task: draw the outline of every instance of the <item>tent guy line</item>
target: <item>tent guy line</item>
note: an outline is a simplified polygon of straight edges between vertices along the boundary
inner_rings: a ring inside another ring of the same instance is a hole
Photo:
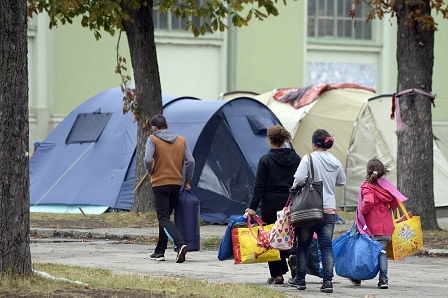
[[[55,187],[58,183],[73,167],[84,155],[93,145],[94,143],[93,141],[90,145],[78,158],[63,174],[47,191],[34,205],[35,208],[45,196]]]

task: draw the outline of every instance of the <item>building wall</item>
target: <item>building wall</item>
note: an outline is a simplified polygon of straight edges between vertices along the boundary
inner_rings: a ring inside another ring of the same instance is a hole
[[[448,79],[447,77],[448,61],[447,49],[448,45],[448,20],[437,14],[436,21],[438,24],[438,31],[435,32],[434,57],[435,57],[434,65],[432,93],[437,94],[435,102],[436,106],[433,110],[433,120],[439,121],[444,120],[448,122]]]
[[[444,155],[448,157],[448,82],[447,78],[448,60],[447,50],[448,42],[447,34],[448,30],[448,20],[444,19],[440,16],[436,16],[436,22],[438,22],[438,31],[435,32],[434,57],[435,57],[434,66],[432,92],[437,95],[435,101],[436,106],[432,108],[433,126],[433,132],[436,139],[436,143]]]
[[[52,46],[53,36],[48,28],[48,18],[43,15],[38,18],[30,19],[28,25],[28,61],[29,83],[29,151],[32,155],[33,149],[33,142],[44,139],[53,128],[50,123],[50,119],[53,112],[53,80],[54,76],[53,69],[53,50]]]
[[[368,42],[327,40],[323,39],[314,40],[307,37],[307,1],[297,1],[284,6],[279,2],[279,16],[261,22],[253,20],[248,27],[236,29],[236,43],[235,83],[230,91],[238,90],[262,93],[268,92],[276,88],[295,87],[301,87],[322,82],[338,71],[345,69],[345,81],[353,81],[362,84],[369,84],[373,82],[372,86],[378,94],[392,94],[397,92],[397,72],[396,49],[397,37],[396,18],[386,14],[382,20],[374,20],[373,31],[373,40]],[[446,50],[448,43],[448,21],[437,15],[438,29],[435,34],[433,78],[432,92],[437,95],[435,102],[436,106],[432,108],[433,126],[433,131],[436,138],[436,144],[442,151],[444,155],[448,157],[448,86],[446,78],[446,71],[448,67],[448,56]]]
[[[387,53],[395,53],[396,49],[396,37],[393,31],[397,29],[386,20],[382,22],[375,21],[373,24],[373,32],[374,37],[373,41],[357,41],[355,40],[345,41],[318,39],[307,39],[307,80],[306,85],[315,84],[325,82],[338,82],[355,83],[367,86],[375,89],[378,94],[393,93],[396,88],[397,68],[396,59]],[[337,71],[337,75],[330,75]],[[313,71],[318,74],[312,75]]]
[[[94,36],[92,31],[87,28],[81,27],[78,20],[74,20],[73,24],[61,25],[56,29],[51,31],[54,37],[53,47],[54,51],[54,116],[62,117],[66,115],[86,100],[103,91],[112,88],[120,86],[121,80],[120,76],[115,71],[117,56],[116,50],[118,35],[112,36],[106,32],[102,32],[102,38],[97,41]],[[122,36],[120,43],[120,54],[127,59],[128,73],[132,78],[132,73],[126,36]]]
[[[386,14],[382,20],[374,20],[373,41],[369,43],[362,43],[354,41],[342,42],[309,40],[306,35],[307,21],[307,1],[297,1],[284,6],[280,2],[278,6],[280,15],[261,22],[254,20],[246,27],[236,29],[236,82],[233,89],[227,91],[242,90],[263,93],[276,88],[309,86],[311,76],[317,77],[316,82],[329,76],[323,71],[327,66],[327,72],[338,67],[349,65],[352,69],[363,69],[359,66],[367,65],[367,70],[374,69],[374,88],[378,94],[391,94],[397,92],[396,34],[396,18]],[[434,66],[432,92],[438,96],[435,101],[436,106],[433,110],[433,119],[438,126],[445,127],[448,134],[448,85],[446,81],[446,69],[448,69],[448,55],[446,55],[448,25],[448,21],[437,14],[438,29],[435,33],[434,59]],[[371,72],[363,73],[359,71],[358,76],[370,76]],[[370,81],[363,78],[360,83]]]
[[[28,33],[29,49],[30,123],[30,152],[33,152],[33,142],[42,141],[67,114],[86,100],[103,91],[120,86],[122,78],[114,72],[117,64],[117,48],[118,34],[112,36],[104,32],[100,41],[95,39],[92,31],[81,26],[79,20],[74,19],[73,24],[62,25],[52,30],[48,29],[48,17],[43,13],[31,19]],[[174,96],[183,96],[187,95],[205,99],[216,99],[220,93],[225,92],[227,88],[227,42],[228,34],[219,32],[196,38],[189,32],[180,31],[174,32],[156,31],[155,36],[162,89],[162,93]],[[127,61],[127,74],[132,78],[129,84],[133,86],[133,74],[127,41],[124,33],[121,38],[119,52]]]
[[[293,1],[284,6],[282,2],[278,2],[279,17],[270,17],[263,21],[252,19],[248,27],[237,28],[237,56],[236,85],[235,90],[242,90],[263,93],[271,90],[275,88],[303,86],[305,78],[305,30],[303,30],[306,20],[306,16],[304,8],[306,7],[306,1]]]
[[[203,99],[216,99],[218,94],[225,91],[227,87],[227,34],[219,32],[215,32],[214,34],[193,39],[190,33],[182,34],[182,36],[174,39],[160,36],[156,37],[157,48],[157,52],[159,63],[159,70],[162,87],[162,93],[178,97],[183,96],[191,96]]]
[[[100,92],[121,85],[121,78],[115,71],[117,54],[116,50],[118,35],[112,36],[104,32],[101,39],[97,41],[90,30],[83,28],[75,21],[73,25],[62,26],[54,31],[55,65],[55,114],[67,114],[85,100]],[[225,34],[219,32],[205,37],[194,38],[191,32],[182,32],[166,35],[159,32],[156,35],[156,43],[162,89],[162,93],[174,96],[180,96],[189,95],[201,98],[213,98],[225,89],[226,75],[226,63]],[[126,37],[123,33],[120,43],[120,54],[127,59],[128,74],[133,78],[131,61]]]
[[[388,94],[396,92],[397,67],[396,62],[396,20],[387,16],[381,21],[376,21],[374,28],[375,41],[369,44],[312,42],[306,37],[307,19],[307,1],[293,1],[284,6],[280,1],[278,5],[279,16],[260,21],[253,18],[248,27],[238,28],[231,27],[226,32],[195,38],[188,32],[156,32],[156,42],[162,89],[162,93],[174,96],[193,96],[205,99],[216,99],[220,93],[241,90],[263,93],[276,88],[306,86],[310,79],[312,70],[327,65],[333,68],[348,64],[352,69],[367,64],[367,70],[374,68],[374,86],[378,94]],[[48,30],[48,17],[41,14],[30,20],[28,34],[29,46],[30,152],[35,141],[42,141],[67,114],[84,101],[98,93],[120,85],[120,77],[115,73],[117,36],[112,37],[107,33],[97,42],[91,31],[80,26],[79,21],[75,20],[73,25],[61,25],[53,30]],[[439,29],[435,34],[435,57],[433,81],[433,93],[437,94],[436,106],[433,110],[433,120],[448,130],[448,85],[445,81],[448,58],[446,53],[448,21],[438,16]],[[122,35],[119,53],[127,59],[128,73],[132,78],[132,69],[126,37]]]

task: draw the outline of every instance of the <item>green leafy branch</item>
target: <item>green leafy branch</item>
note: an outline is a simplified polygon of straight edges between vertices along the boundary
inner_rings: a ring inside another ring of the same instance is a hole
[[[419,0],[407,0],[402,3],[395,0],[352,0],[352,8],[350,12],[350,17],[355,18],[356,10],[356,6],[365,3],[371,8],[366,18],[366,22],[377,18],[381,20],[386,14],[390,13],[392,17],[399,11],[407,8],[414,8],[409,10],[405,26],[412,27],[419,23],[421,30],[432,30],[437,31],[438,24],[435,21],[434,17],[424,12],[427,5],[425,1]],[[448,6],[444,0],[431,0],[429,3],[431,9],[435,11],[437,15],[440,13],[444,18],[448,18]]]
[[[130,76],[123,73],[127,71],[126,63],[126,59],[119,54],[119,47],[121,36],[122,31],[119,31],[119,37],[117,43],[116,49],[117,55],[117,63],[115,73],[119,74],[121,78],[122,83],[120,84],[121,90],[124,94],[123,101],[124,102],[123,109],[123,115],[130,111],[134,114],[134,121],[139,121],[140,115],[138,107],[139,95],[136,89],[129,87],[129,83],[131,80]]]

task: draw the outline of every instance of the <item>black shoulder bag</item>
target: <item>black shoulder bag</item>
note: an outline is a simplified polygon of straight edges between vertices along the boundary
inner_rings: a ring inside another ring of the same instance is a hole
[[[324,221],[323,210],[323,181],[314,182],[314,170],[311,153],[308,156],[309,160],[308,165],[308,177],[305,184],[294,194],[291,194],[291,206],[290,204],[291,222],[294,227],[308,227],[316,225]]]

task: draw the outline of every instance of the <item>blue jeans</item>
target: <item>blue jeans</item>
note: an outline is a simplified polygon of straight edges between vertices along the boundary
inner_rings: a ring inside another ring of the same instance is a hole
[[[387,256],[385,252],[387,241],[377,241],[384,245],[384,247],[382,251],[379,255],[379,260],[378,258],[379,264],[379,279],[383,279],[388,280],[387,274],[388,270],[388,261]]]
[[[297,254],[297,266],[296,279],[305,279],[306,273],[306,269],[308,262],[309,249],[314,232],[317,234],[319,247],[321,251],[323,272],[323,280],[332,281],[333,276],[334,259],[332,243],[336,214],[324,214],[324,222],[314,226],[303,228],[296,228]]]

